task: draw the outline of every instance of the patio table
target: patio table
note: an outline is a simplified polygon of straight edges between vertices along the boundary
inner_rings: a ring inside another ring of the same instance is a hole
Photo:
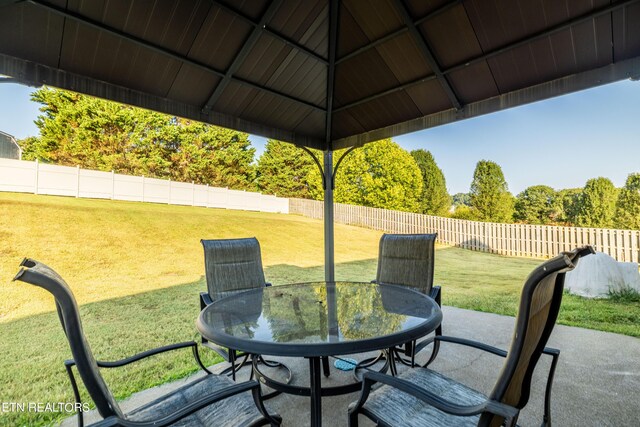
[[[311,406],[311,426],[321,426],[321,397],[349,393],[360,389],[360,384],[356,383],[335,387],[321,387],[321,357],[359,353],[387,349],[422,337],[433,331],[441,323],[442,313],[435,301],[426,295],[408,287],[373,283],[337,282],[315,282],[267,287],[237,293],[218,300],[204,309],[198,317],[197,328],[204,338],[222,346],[236,349],[255,355],[267,355],[289,357],[303,357],[309,360],[310,387],[305,387],[281,383],[268,377],[257,368],[257,357],[253,359],[254,372],[259,380],[270,387],[286,393],[310,396]]]

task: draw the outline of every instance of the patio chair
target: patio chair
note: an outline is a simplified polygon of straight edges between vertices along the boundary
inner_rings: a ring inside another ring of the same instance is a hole
[[[416,426],[515,426],[520,410],[528,403],[533,371],[541,355],[546,354],[552,357],[551,366],[546,385],[543,425],[550,426],[550,395],[555,369],[560,351],[545,347],[556,321],[562,298],[565,272],[573,269],[581,257],[595,252],[589,246],[564,253],[539,265],[527,278],[522,291],[513,339],[508,352],[488,345],[465,339],[441,336],[435,336],[431,340],[451,343],[473,347],[506,358],[503,367],[489,397],[454,380],[425,367],[407,370],[396,378],[375,372],[368,372],[363,375],[363,385],[360,399],[349,406],[349,426],[354,427],[358,426],[358,414],[363,414],[381,426],[397,425]],[[380,382],[382,386],[373,391],[371,386]]]
[[[213,302],[231,294],[272,285],[265,280],[262,262],[259,241],[255,238],[201,240],[204,249],[205,263],[205,273],[208,292],[200,292],[200,306],[201,310]],[[202,344],[218,353],[222,358],[232,365],[222,373],[229,373],[235,382],[238,370],[250,363],[250,355],[233,349],[223,348],[209,341],[202,337]],[[286,366],[277,362],[268,361],[259,356],[261,362],[270,367],[282,367],[289,371],[288,383],[291,379],[291,373]],[[257,315],[256,322],[260,314],[262,307],[257,307],[256,311]],[[268,398],[274,396],[278,393],[272,393],[264,396]],[[241,363],[237,364],[238,359],[242,359]]]
[[[201,426],[214,425],[225,426],[248,425],[254,426],[265,425],[279,426],[282,420],[277,414],[269,415],[262,403],[259,384],[253,380],[237,385],[225,376],[214,375],[202,364],[197,349],[197,344],[193,341],[170,345],[143,352],[116,362],[96,361],[85,338],[76,301],[68,285],[54,270],[43,264],[31,259],[24,259],[21,264],[22,268],[13,279],[43,288],[54,296],[58,315],[69,344],[73,359],[64,362],[71,383],[78,408],[82,407],[78,388],[72,367],[76,367],[85,386],[99,413],[105,419],[95,425],[104,426],[126,425],[145,426]],[[99,368],[113,368],[127,365],[153,355],[183,348],[191,348],[197,364],[205,371],[206,375],[168,394],[158,398],[126,414],[123,413],[101,375]],[[83,426],[83,413],[79,408],[78,416],[78,425]]]
[[[429,295],[441,306],[441,286],[433,286],[435,243],[438,234],[383,234],[380,240],[377,273],[374,283],[383,283],[413,287],[423,293]],[[392,349],[396,359],[406,365],[415,366],[415,355],[416,341],[404,344],[404,349],[400,348]],[[383,357],[384,353],[376,358],[361,362],[360,367],[368,366]],[[432,347],[432,351],[429,361],[435,359],[439,348],[439,342]],[[441,325],[434,331],[437,336],[443,335]],[[400,356],[401,352],[410,357],[409,361]]]

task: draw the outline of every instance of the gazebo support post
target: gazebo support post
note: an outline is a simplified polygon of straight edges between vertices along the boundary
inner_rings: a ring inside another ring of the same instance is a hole
[[[325,281],[330,282],[335,282],[334,233],[334,217],[333,194],[334,187],[333,158],[332,124],[336,59],[337,55],[338,26],[339,18],[340,0],[329,0],[329,7],[328,61],[327,78],[327,86],[325,132],[325,143],[323,175],[324,193],[324,223],[325,257]]]
[[[324,237],[325,259],[325,281],[330,282],[335,282],[335,260],[334,253],[335,249],[334,228],[334,207],[333,203],[334,199],[333,194],[334,187],[333,164],[333,150],[324,151],[324,166],[323,170],[324,192]]]

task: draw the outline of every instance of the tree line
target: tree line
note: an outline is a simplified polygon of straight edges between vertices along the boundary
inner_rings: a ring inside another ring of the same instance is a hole
[[[27,138],[18,142],[23,149],[23,159],[40,161],[104,171],[166,179],[247,190],[254,189],[255,169],[252,165],[256,150],[251,146],[248,134],[180,118],[66,91],[46,88],[41,88],[32,93],[31,99],[41,104],[40,113],[35,122],[40,136]]]
[[[256,190],[280,196],[319,199],[323,197],[322,176],[310,155],[291,144],[268,139],[264,152],[257,160],[248,134],[57,89],[41,88],[32,93],[32,99],[42,105],[36,122],[40,135],[19,141],[25,159],[130,174],[246,190]],[[468,193],[448,194],[444,175],[430,152],[423,150],[406,151],[389,138],[355,149],[345,157],[336,176],[334,197],[336,202],[474,220],[508,223],[512,222],[640,229],[640,174],[630,174],[623,189],[617,189],[609,179],[600,177],[588,180],[584,188],[555,190],[545,185],[531,186],[515,196],[511,194],[500,166],[492,161],[482,160],[477,163]],[[334,156],[334,165],[345,151],[339,149]],[[319,159],[323,153],[312,150]]]
[[[302,150],[290,144],[273,140],[268,140],[264,152],[257,161],[248,134],[70,92],[44,87],[33,92],[30,99],[41,104],[40,113],[35,122],[39,130],[39,135],[18,141],[23,149],[23,159],[121,173],[246,190],[256,190],[284,197],[323,198],[322,177],[311,157]],[[445,186],[440,201],[433,200],[432,191],[425,191],[424,174],[412,156],[389,139],[353,151],[343,162],[336,181],[335,198],[338,202],[409,211],[420,211],[430,204],[443,203],[441,211],[445,211],[451,203]],[[425,152],[426,158],[416,160],[428,168],[432,157]],[[314,152],[320,158],[322,153]]]
[[[454,196],[455,211],[451,215],[457,218],[508,223],[512,222],[548,225],[565,225],[583,227],[633,229],[640,229],[640,173],[629,174],[624,187],[617,189],[609,178],[601,177],[589,179],[583,188],[562,189],[557,191],[547,185],[535,185],[527,188],[514,197],[509,193],[507,185],[499,166],[491,161],[480,161],[476,167],[470,193],[461,193]]]

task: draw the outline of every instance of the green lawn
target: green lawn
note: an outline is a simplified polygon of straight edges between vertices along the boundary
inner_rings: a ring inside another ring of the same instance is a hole
[[[58,270],[71,286],[80,304],[86,333],[97,359],[117,359],[155,346],[196,338],[195,319],[198,313],[197,293],[205,289],[203,257],[199,239],[255,236],[260,240],[267,279],[275,284],[319,280],[323,277],[322,222],[297,216],[162,205],[0,193],[0,306],[0,402],[72,402],[73,397],[62,363],[70,355],[55,313],[52,298],[43,291],[11,280],[23,256],[35,258]],[[436,253],[436,282],[443,286],[444,304],[511,315],[515,314],[520,288],[526,276],[540,260],[509,258],[441,246]],[[640,304],[633,302],[590,301],[566,295],[561,313],[560,323],[640,336]],[[187,350],[123,368],[103,372],[119,399],[141,389],[183,376],[196,369]],[[338,279],[366,281],[374,278],[380,232],[336,224],[336,275]],[[48,424],[65,414],[10,414],[0,416],[1,425]],[[212,352],[207,352],[207,362],[215,362]]]

